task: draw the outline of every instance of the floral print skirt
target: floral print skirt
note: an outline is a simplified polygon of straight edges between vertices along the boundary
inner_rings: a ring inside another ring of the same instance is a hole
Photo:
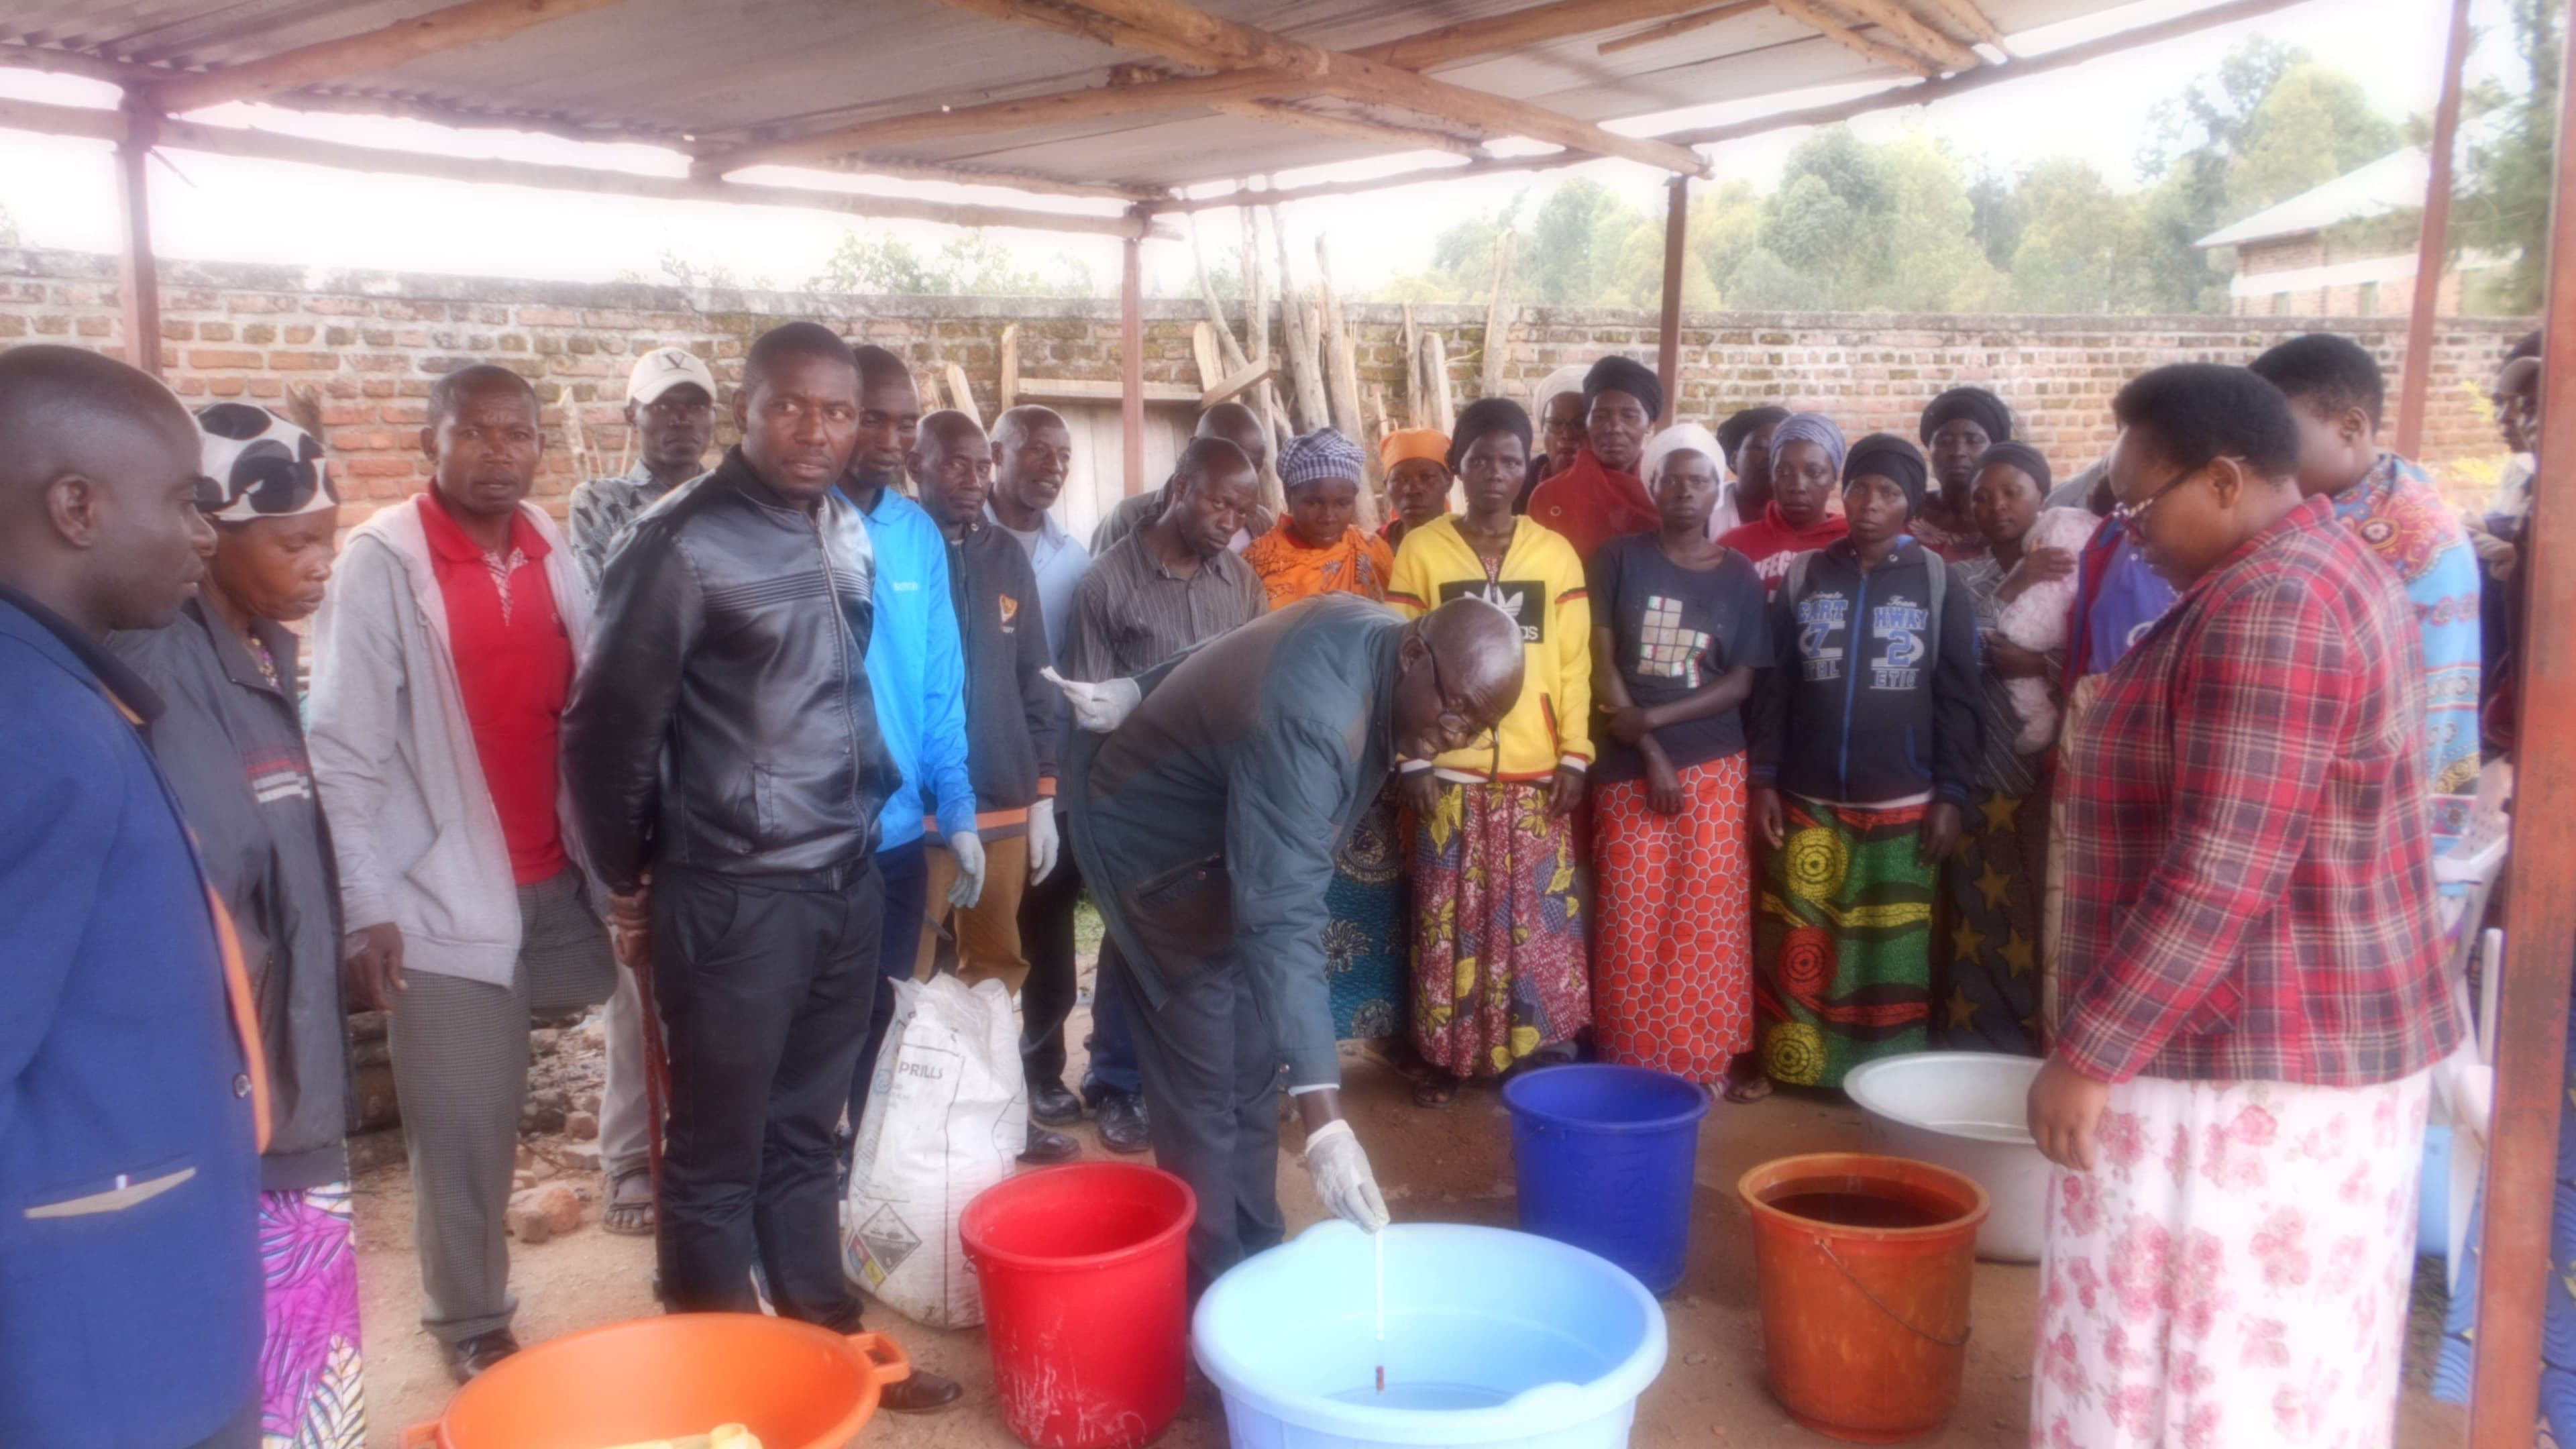
[[[2428,1072],[2373,1087],[2329,1088],[2270,1082],[2189,1082],[2140,1077],[2114,1087],[2097,1131],[2095,1171],[2052,1174],[2043,1262],[2031,1433],[2039,1449],[2251,1449],[2255,1446],[2382,1449],[2393,1441],[2414,1252],[2416,1193],[2429,1091]]]
[[[363,1395],[358,1282],[349,1185],[337,1183],[312,1190],[260,1193],[257,1222],[264,1281],[264,1340],[260,1354],[264,1449],[362,1449],[367,1437]]]
[[[1416,825],[1413,853],[1413,1037],[1425,1060],[1459,1077],[1499,1075],[1542,1048],[1566,1040],[1591,1022],[1584,919],[1579,902],[1571,818],[1550,815],[1544,783],[1440,781],[1437,807]]]

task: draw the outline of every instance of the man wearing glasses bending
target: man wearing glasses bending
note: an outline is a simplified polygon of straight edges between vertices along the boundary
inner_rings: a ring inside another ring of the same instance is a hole
[[[1389,1218],[1363,1151],[1339,1108],[1338,1065],[1326,975],[1325,902],[1340,844],[1389,779],[1399,753],[1428,759],[1464,746],[1494,727],[1522,694],[1524,647],[1515,621],[1485,601],[1461,598],[1412,621],[1353,596],[1333,594],[1261,618],[1134,677],[1063,685],[1077,725],[1067,791],[1073,845],[1117,951],[1103,955],[1128,1001],[1157,1163],[1190,1183],[1199,1209],[1187,1243],[1193,1295],[1237,1262],[1282,1241],[1285,1229],[1276,1193],[1280,1064],[1304,1129],[1306,1163],[1327,1210],[1373,1233]]]

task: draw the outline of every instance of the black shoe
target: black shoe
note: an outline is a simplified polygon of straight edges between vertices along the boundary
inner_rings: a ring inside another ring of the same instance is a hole
[[[1032,1122],[1028,1128],[1025,1148],[1017,1155],[1020,1162],[1042,1165],[1059,1163],[1071,1160],[1079,1155],[1080,1149],[1077,1140],[1063,1133],[1053,1131]]]
[[[446,1344],[444,1354],[450,1375],[460,1385],[470,1381],[520,1350],[520,1345],[508,1329],[502,1328]]]
[[[953,1408],[962,1396],[962,1389],[958,1382],[917,1367],[905,1379],[886,1385],[880,1399],[880,1406],[890,1412],[906,1414],[927,1414]]]
[[[1113,1152],[1132,1155],[1150,1151],[1147,1111],[1142,1096],[1123,1093],[1104,1093],[1095,1110],[1095,1122],[1102,1145]]]
[[[1034,1083],[1029,1086],[1030,1116],[1033,1121],[1047,1127],[1069,1126],[1081,1121],[1084,1115],[1082,1101],[1062,1085],[1060,1079],[1043,1083]]]

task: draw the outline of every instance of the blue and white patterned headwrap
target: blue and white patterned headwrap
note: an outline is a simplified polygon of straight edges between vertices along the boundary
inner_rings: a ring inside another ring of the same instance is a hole
[[[1290,440],[1279,455],[1277,469],[1284,490],[1292,490],[1309,483],[1336,478],[1359,482],[1365,479],[1365,458],[1360,446],[1333,428],[1325,427]]]
[[[1791,442],[1804,441],[1821,446],[1826,452],[1832,473],[1837,479],[1841,476],[1848,447],[1841,430],[1831,419],[1820,413],[1797,413],[1781,424],[1773,436],[1772,447],[1774,458]]]

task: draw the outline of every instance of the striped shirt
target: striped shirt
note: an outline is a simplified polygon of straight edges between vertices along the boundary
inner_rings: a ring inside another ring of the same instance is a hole
[[[1197,572],[1185,577],[1167,569],[1148,549],[1141,534],[1131,534],[1100,554],[1075,588],[1062,672],[1070,679],[1089,682],[1139,675],[1186,649],[1238,627],[1265,612],[1267,595],[1255,572],[1231,551],[1202,560]]]

